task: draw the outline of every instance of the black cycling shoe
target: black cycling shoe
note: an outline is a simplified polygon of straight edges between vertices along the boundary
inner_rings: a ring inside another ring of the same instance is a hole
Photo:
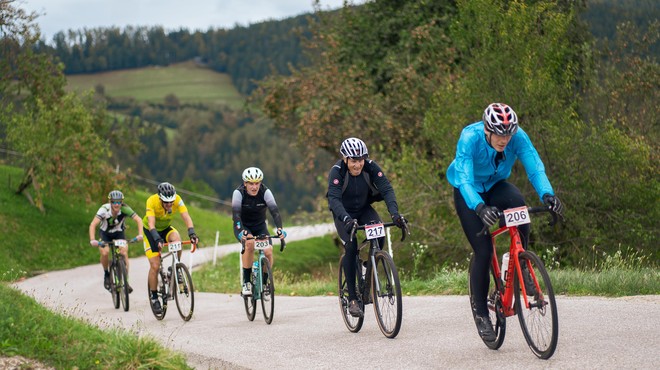
[[[475,321],[480,337],[485,341],[491,342],[495,341],[496,337],[491,321],[489,316],[480,316],[475,316]]]
[[[104,274],[104,287],[106,290],[110,290],[111,284],[110,275],[108,274]]]
[[[363,316],[363,312],[360,307],[360,306],[357,301],[358,300],[351,300],[349,304],[348,311],[349,309],[349,314],[354,317],[361,317]]]
[[[133,292],[133,288],[128,284],[127,285],[128,288],[127,289],[129,294]]]
[[[526,293],[529,296],[534,296],[537,294],[537,290],[528,268],[526,261],[523,261],[522,265],[521,263],[521,268],[525,287]]]
[[[157,299],[152,298],[150,301],[151,305],[153,311],[158,315],[162,314],[162,308],[159,300]]]

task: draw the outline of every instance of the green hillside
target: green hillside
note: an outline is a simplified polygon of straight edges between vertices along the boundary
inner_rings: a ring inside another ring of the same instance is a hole
[[[180,103],[201,103],[209,105],[227,105],[236,109],[242,107],[244,99],[234,86],[229,75],[215,72],[192,61],[162,67],[158,66],[116,71],[88,74],[67,75],[68,90],[82,91],[94,89],[101,84],[106,95],[116,98],[120,97],[155,103],[163,103],[166,96],[172,94],[176,96]]]
[[[70,195],[60,194],[55,190],[55,196],[48,198],[45,202],[46,213],[42,214],[38,209],[30,204],[24,196],[15,194],[14,190],[22,175],[22,169],[0,165],[0,202],[3,206],[0,212],[0,221],[4,224],[7,231],[4,235],[3,245],[15,249],[18,253],[7,253],[0,261],[0,281],[11,281],[23,276],[31,276],[44,271],[66,269],[84,265],[98,263],[98,250],[89,246],[88,227],[98,208],[106,199],[100,199],[90,205]],[[225,230],[231,230],[231,217],[189,205],[189,211],[194,222],[196,231],[200,237],[203,246],[214,244],[216,231],[220,231],[219,244],[234,242],[233,236]],[[146,199],[151,193],[140,191],[125,191],[126,203],[143,217]],[[127,238],[137,234],[135,223],[129,220],[127,224]],[[129,249],[131,258],[143,255],[142,247],[138,245]],[[187,230],[179,217],[175,217],[174,226],[180,230]]]

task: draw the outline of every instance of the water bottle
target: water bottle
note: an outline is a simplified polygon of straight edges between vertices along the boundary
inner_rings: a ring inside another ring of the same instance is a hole
[[[362,275],[364,279],[366,276],[366,270],[367,262],[365,261],[361,263],[362,267]]]
[[[170,266],[168,266],[167,271],[167,276],[168,282],[171,278],[172,274],[172,267]]]
[[[501,275],[501,277],[502,281],[506,281],[506,274],[508,269],[510,253],[508,252],[502,256]]]

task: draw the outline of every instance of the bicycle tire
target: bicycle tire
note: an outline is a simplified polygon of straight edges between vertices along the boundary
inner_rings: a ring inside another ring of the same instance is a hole
[[[157,291],[158,299],[161,304],[162,313],[156,313],[151,305],[151,292],[147,281],[147,291],[149,306],[151,308],[152,312],[157,320],[162,320],[165,316],[167,309],[167,288],[164,282],[163,272],[161,267],[157,274]]]
[[[174,290],[174,295],[178,311],[181,317],[185,321],[189,321],[192,317],[194,310],[194,288],[192,278],[187,267],[184,263],[177,263],[176,268],[177,274],[171,277],[171,278],[175,279]],[[178,280],[179,275],[183,280]]]
[[[113,260],[109,270],[110,270],[110,288],[109,290],[111,294],[114,308],[117,309],[120,307],[120,297],[119,290],[117,289],[119,282],[119,274],[118,265],[115,260]]]
[[[117,291],[118,291],[123,310],[126,312],[129,310],[129,302],[128,279],[128,275],[125,260],[123,255],[120,255],[117,260],[118,264],[118,282]]]
[[[261,296],[261,304],[264,317],[266,323],[269,324],[272,322],[274,313],[274,287],[272,271],[270,265],[269,261],[264,255],[261,259],[261,266],[262,280],[260,296]],[[265,283],[263,283],[264,279],[264,274],[267,274],[267,278]]]
[[[529,308],[524,307],[524,300],[521,296],[520,282],[517,272],[514,281],[514,289],[516,296],[516,301],[515,308],[524,337],[533,353],[538,357],[542,359],[549,359],[555,352],[558,340],[558,315],[554,292],[551,283],[549,275],[540,258],[534,253],[530,251],[523,251],[518,256],[519,262],[521,266],[529,261],[533,271],[532,277],[537,279],[540,291],[529,297]],[[539,275],[542,280],[538,280]]]
[[[388,338],[395,338],[400,330],[402,322],[402,299],[400,282],[395,264],[390,255],[383,251],[377,251],[375,254],[375,265],[372,271],[372,291],[374,310],[379,327],[382,333]],[[377,280],[379,289],[377,290],[376,280]]]
[[[338,277],[338,293],[340,311],[344,322],[349,331],[355,333],[359,332],[364,322],[364,315],[361,317],[354,317],[350,314],[348,309],[349,299],[347,285],[346,287],[345,275],[343,271],[343,259],[345,255],[343,253],[339,260]],[[364,306],[361,300],[357,300],[359,301],[364,313]]]
[[[503,308],[501,300],[501,294],[495,279],[500,279],[495,274],[491,263],[489,270],[491,274],[487,298],[487,304],[490,318],[496,337],[493,341],[482,340],[489,349],[496,350],[502,346],[506,335],[506,318],[503,312]],[[470,261],[468,273],[468,294],[470,301],[470,306],[473,317],[476,322],[476,306],[473,299],[471,282],[470,278],[474,260],[474,254],[473,254]]]

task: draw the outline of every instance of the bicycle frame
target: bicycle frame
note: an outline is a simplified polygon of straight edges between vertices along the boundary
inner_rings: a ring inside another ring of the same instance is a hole
[[[498,290],[500,293],[503,310],[503,314],[507,317],[515,315],[515,309],[514,288],[513,286],[514,278],[517,274],[518,281],[523,282],[523,277],[519,259],[519,254],[524,251],[522,240],[517,226],[502,226],[491,233],[492,246],[493,250],[491,262],[494,276]],[[509,250],[510,256],[506,273],[505,280],[501,281],[501,269],[498,258],[495,239],[499,236],[508,232],[510,236],[510,245]],[[537,278],[533,269],[528,265],[528,270],[530,274],[542,301],[543,297]],[[528,207],[527,209],[530,214],[544,212],[548,212],[548,206],[540,207]],[[520,284],[523,299],[525,308],[529,308],[529,301],[527,297],[525,284]],[[552,213],[553,219],[551,225],[556,222],[556,215]]]

